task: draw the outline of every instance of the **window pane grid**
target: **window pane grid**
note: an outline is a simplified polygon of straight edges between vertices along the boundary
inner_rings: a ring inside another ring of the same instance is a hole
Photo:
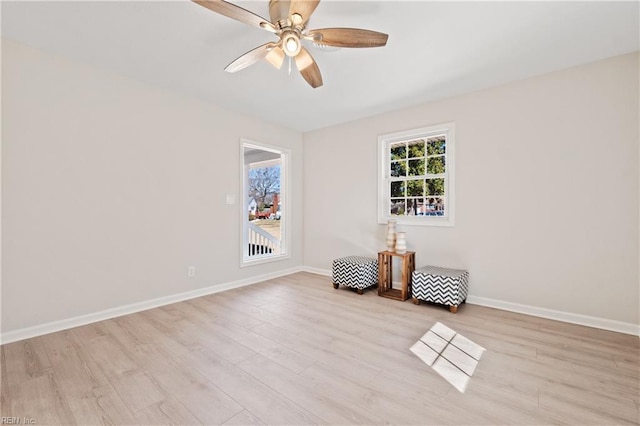
[[[387,189],[382,189],[381,196],[386,193],[386,200],[383,215],[388,217],[431,216],[449,217],[448,195],[454,195],[449,193],[449,180],[454,178],[450,176],[449,169],[450,165],[453,171],[453,157],[449,165],[449,154],[453,156],[453,124],[448,122],[446,129],[442,127],[435,132],[428,128],[416,130],[410,137],[411,130],[406,132],[408,137],[404,140],[400,140],[400,135],[393,135],[394,139],[382,140],[383,157],[387,163],[382,164],[383,172],[380,176],[379,183],[385,185]],[[447,142],[451,142],[451,152],[449,153]],[[452,224],[452,219],[446,223]],[[453,205],[450,212],[453,214]]]
[[[391,216],[444,216],[446,212],[445,205],[445,196],[435,196],[433,197],[417,197],[395,198],[391,198],[390,203],[390,212]]]
[[[425,147],[430,145],[423,140],[419,140],[408,142],[403,142],[391,144],[389,148],[390,153],[388,175],[391,178],[417,178],[436,177],[438,174],[445,178],[446,168],[446,154],[444,150],[444,139],[436,139],[439,144],[439,148],[432,149],[430,154],[425,153]]]

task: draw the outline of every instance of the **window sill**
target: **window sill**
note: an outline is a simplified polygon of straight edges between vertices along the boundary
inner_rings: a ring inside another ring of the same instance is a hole
[[[387,217],[379,218],[378,223],[381,224],[387,224],[388,220],[394,219],[398,225],[409,226],[424,226],[447,227],[453,227],[454,223],[453,218],[443,217],[437,217],[393,216]]]
[[[243,258],[240,267],[247,267],[269,263],[279,261],[286,260],[291,258],[291,254],[282,254],[278,255],[257,256],[253,256],[250,258]]]

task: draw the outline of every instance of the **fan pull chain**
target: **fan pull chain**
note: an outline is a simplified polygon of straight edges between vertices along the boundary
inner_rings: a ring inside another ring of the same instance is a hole
[[[292,59],[290,56],[288,59],[288,72],[289,76],[291,76],[292,64]]]

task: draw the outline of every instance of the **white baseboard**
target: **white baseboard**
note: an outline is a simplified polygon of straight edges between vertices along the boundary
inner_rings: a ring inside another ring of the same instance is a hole
[[[467,298],[467,303],[489,307],[549,319],[612,331],[638,336],[640,337],[640,325],[602,318],[543,308],[476,296],[469,295]],[[331,271],[317,268],[304,266],[301,269],[306,272],[327,276],[331,276]]]
[[[331,277],[332,273],[331,270],[327,270],[318,268],[303,266],[302,271],[311,273],[319,275],[327,276]]]
[[[298,272],[304,271],[300,266],[284,270],[240,280],[211,286],[186,292],[171,295],[88,314],[7,332],[0,334],[0,344],[9,343],[63,330],[146,310],[223,291],[250,285]]]
[[[4,344],[76,327],[158,307],[215,293],[254,284],[298,272],[306,272],[326,276],[331,276],[331,270],[302,266],[240,280],[158,298],[57,321],[7,332],[0,334],[0,344]],[[578,314],[554,310],[493,299],[468,295],[467,303],[535,316],[555,320],[633,335],[640,336],[640,325]]]
[[[538,317],[586,326],[638,336],[640,337],[640,325],[602,318],[573,313],[526,305],[499,300],[469,295],[467,298],[467,303],[479,305],[503,310],[530,315]]]

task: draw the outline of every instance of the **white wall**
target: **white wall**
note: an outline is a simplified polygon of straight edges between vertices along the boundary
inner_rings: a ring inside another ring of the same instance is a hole
[[[2,44],[2,218],[3,224],[2,333],[156,298],[301,266],[302,259],[302,134],[233,113],[222,108],[187,98],[5,40]],[[225,194],[235,194],[239,201],[240,137],[291,149],[293,158],[293,257],[289,260],[240,269],[240,203],[225,205]],[[196,278],[187,279],[187,265],[196,265]]]
[[[258,276],[304,265],[327,270],[334,257],[358,253],[373,254],[384,247],[384,225],[376,224],[376,152],[378,135],[448,121],[456,121],[457,149],[457,208],[455,228],[408,228],[409,248],[417,251],[417,263],[469,268],[472,296],[638,324],[640,207],[638,79],[639,55],[628,55],[483,91],[304,134],[304,155],[301,134],[17,44],[2,40],[2,333],[160,297]],[[225,206],[225,194],[239,194],[239,137],[292,149],[294,162],[293,256],[290,260],[240,269],[239,205]],[[552,211],[535,201],[544,194],[555,205]],[[186,265],[196,265],[197,277],[186,278]],[[605,209],[595,201],[602,193],[607,196]],[[495,209],[486,209],[489,196]]]
[[[327,271],[333,258],[351,254],[373,254],[384,248],[384,225],[376,224],[377,135],[452,121],[456,124],[456,171],[457,187],[455,227],[407,227],[409,250],[416,250],[416,264],[467,268],[471,272],[470,292],[471,296],[638,325],[639,321],[639,211],[639,113],[638,54],[631,54],[452,98],[304,134],[304,238],[304,264]]]

